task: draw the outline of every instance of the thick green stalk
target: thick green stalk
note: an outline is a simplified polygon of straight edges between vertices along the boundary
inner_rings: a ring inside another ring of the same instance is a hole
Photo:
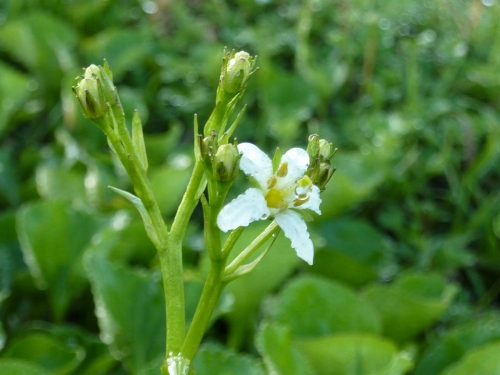
[[[167,357],[178,354],[180,352],[185,335],[185,311],[182,258],[182,246],[187,226],[193,211],[199,200],[199,192],[202,191],[205,184],[203,166],[201,162],[196,162],[191,178],[176,215],[170,231],[167,247],[160,255],[165,292],[167,313]]]
[[[225,285],[222,281],[225,265],[225,259],[220,259],[216,260],[212,259],[209,272],[203,289],[201,297],[192,322],[188,332],[181,351],[182,357],[183,357],[191,361],[196,353],[210,321],[213,312],[219,299]]]

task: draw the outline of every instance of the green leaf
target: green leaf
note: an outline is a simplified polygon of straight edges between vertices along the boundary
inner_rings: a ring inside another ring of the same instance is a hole
[[[24,12],[22,16],[5,23],[0,31],[0,47],[6,50],[14,59],[18,61],[31,71],[39,74],[40,78],[44,78],[41,83],[57,88],[59,84],[61,71],[73,69],[76,64],[72,60],[72,51],[77,41],[76,31],[67,23],[53,15],[45,12],[40,9],[36,9],[31,12]]]
[[[296,346],[307,359],[318,375],[401,375],[406,373],[412,368],[412,360],[408,353],[399,352],[396,346],[390,341],[386,339],[370,335],[352,334],[329,336],[320,338],[301,340],[296,341]]]
[[[43,368],[30,362],[30,361],[14,359],[5,359],[1,358],[0,361],[0,374],[17,375],[54,375]]]
[[[387,238],[370,224],[364,221],[344,218],[334,221],[330,221],[323,223],[319,226],[320,242],[326,244],[315,255],[315,261],[310,270],[314,273],[341,281],[355,286],[359,286],[375,279],[382,273],[387,277],[390,270],[392,250]]]
[[[4,197],[11,206],[15,206],[20,203],[19,188],[19,177],[15,168],[12,162],[12,155],[7,152],[3,150],[0,150],[0,202]],[[1,128],[1,118],[0,120],[0,130]],[[2,74],[0,71],[0,76]],[[1,98],[0,101],[1,104]]]
[[[493,315],[473,321],[454,327],[441,338],[433,341],[423,353],[415,369],[414,374],[418,375],[437,374],[445,368],[453,363],[458,361],[471,350],[487,343],[493,340],[500,340],[500,316],[493,314]]]
[[[50,160],[39,165],[36,171],[36,179],[37,189],[40,196],[47,200],[53,200],[55,201],[64,200],[73,202],[77,207],[85,207],[86,201],[86,194],[84,182],[85,174],[83,170],[79,171],[74,169],[68,169],[61,165],[60,161]]]
[[[260,328],[256,340],[256,344],[260,354],[263,358],[267,369],[267,373],[272,374],[303,375],[312,375],[316,374],[298,350],[292,346],[292,339],[290,330],[285,326],[274,323],[264,323]]]
[[[401,277],[391,285],[382,285],[376,284],[365,288],[365,296],[381,314],[384,335],[398,342],[404,342],[413,338],[436,322],[439,318],[448,308],[457,292],[457,287],[452,284],[447,284],[445,279],[441,276],[436,274],[408,274]]]
[[[111,369],[117,364],[115,359],[110,354],[107,346],[94,334],[92,334],[76,326],[60,325],[42,325],[42,330],[48,332],[59,340],[72,346],[77,345],[85,350],[85,354],[79,366],[74,373],[80,375],[108,375]]]
[[[500,375],[500,341],[485,345],[470,351],[457,363],[448,367],[443,371],[438,374],[443,375]]]
[[[90,278],[96,309],[96,314],[101,332],[101,337],[105,343],[109,345],[114,357],[119,360],[123,360],[130,374],[139,374],[147,369],[152,362],[165,355],[165,305],[160,274],[152,272],[133,270],[122,265],[110,262],[102,256],[95,254],[88,254],[84,261],[85,269]]]
[[[193,361],[192,366],[195,371],[196,375],[230,375],[234,374],[243,375],[263,375],[265,374],[259,361],[247,355],[238,354],[229,349],[213,344],[204,344],[201,347]]]
[[[294,337],[312,337],[328,335],[335,333],[348,332],[379,333],[381,329],[380,318],[376,310],[347,287],[335,282],[315,277],[306,276],[296,278],[283,288],[277,303],[277,311],[276,318],[279,322],[288,324]]]
[[[60,321],[66,312],[72,299],[80,294],[87,281],[83,274],[81,260],[83,251],[101,227],[101,220],[95,215],[81,212],[74,209],[67,203],[61,202],[43,202],[25,205],[17,212],[17,227],[19,239],[26,263],[39,288],[48,290],[49,297],[55,319]]]
[[[85,356],[85,350],[77,345],[68,345],[52,336],[47,333],[37,332],[28,334],[19,337],[15,337],[9,342],[9,346],[2,356],[8,358],[24,360],[32,362],[49,371],[54,375],[70,375],[77,368]]]
[[[1,62],[0,63],[0,138],[9,128],[13,126],[14,122],[9,122],[14,114],[25,104],[29,96],[29,92],[27,89],[28,77],[20,72]]]

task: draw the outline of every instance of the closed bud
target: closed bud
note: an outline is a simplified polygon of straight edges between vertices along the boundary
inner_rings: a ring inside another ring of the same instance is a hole
[[[328,183],[336,169],[332,167],[329,163],[324,162],[320,164],[318,174],[315,176],[314,183],[316,185],[320,188],[320,191],[324,191],[326,187],[327,182]]]
[[[307,152],[311,160],[317,159],[319,155],[320,145],[319,136],[316,134],[311,134],[308,139],[308,141]]]
[[[86,117],[92,120],[102,118],[108,109],[106,100],[102,86],[102,82],[98,75],[100,69],[95,65],[90,65],[85,71],[85,73],[76,87],[74,85],[73,90],[81,105],[85,117]]]
[[[218,135],[216,131],[214,131],[216,130],[212,131],[210,135],[204,138],[203,138],[201,146],[201,154],[203,158],[207,157],[212,160],[218,148]]]
[[[337,151],[337,149],[333,149],[333,145],[329,142],[324,139],[320,139],[322,140],[319,140],[319,156],[320,162],[329,162],[330,160]]]
[[[74,85],[73,90],[81,105],[85,116],[99,125],[103,123],[102,119],[107,112],[108,108],[112,109],[116,116],[124,115],[116,89],[113,84],[112,79],[112,73],[106,61],[104,61],[104,68],[93,64],[86,68],[84,74],[78,83],[76,87]]]
[[[249,78],[252,72],[252,68],[254,64],[254,59],[247,52],[241,51],[240,52],[228,54],[231,57],[223,67],[221,74],[221,86],[228,94],[236,94],[244,89]]]
[[[230,144],[223,144],[218,148],[214,158],[213,167],[213,171],[215,179],[219,181],[225,182],[229,182],[233,181],[236,177],[238,173],[239,169],[239,162],[241,155],[238,150],[236,145]]]

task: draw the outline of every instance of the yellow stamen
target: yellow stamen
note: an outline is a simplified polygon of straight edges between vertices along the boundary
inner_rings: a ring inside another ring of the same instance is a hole
[[[267,182],[267,188],[269,189],[273,188],[276,184],[277,180],[275,176],[273,175]]]
[[[288,164],[287,162],[283,162],[280,166],[276,173],[276,176],[281,177],[285,177],[288,173]]]

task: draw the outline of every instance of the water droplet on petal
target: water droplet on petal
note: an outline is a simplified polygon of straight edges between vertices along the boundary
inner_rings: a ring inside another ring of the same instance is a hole
[[[268,219],[269,216],[267,214],[263,214],[261,217],[261,220],[265,220]]]

